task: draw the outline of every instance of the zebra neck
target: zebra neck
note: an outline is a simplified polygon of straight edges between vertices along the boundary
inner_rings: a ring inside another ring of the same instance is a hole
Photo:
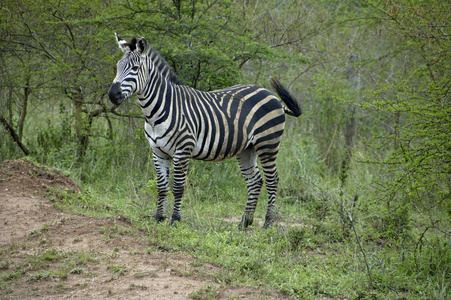
[[[158,123],[162,123],[162,118],[164,118],[168,113],[171,108],[171,99],[174,92],[174,86],[164,77],[155,69],[150,72],[147,83],[145,84],[143,89],[141,93],[137,94],[140,105],[143,112],[149,124],[153,126]]]

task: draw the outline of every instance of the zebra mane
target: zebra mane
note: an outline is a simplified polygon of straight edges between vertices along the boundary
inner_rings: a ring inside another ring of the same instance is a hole
[[[150,55],[155,64],[161,72],[162,71],[167,70],[168,74],[168,78],[171,83],[178,85],[184,85],[183,81],[174,73],[171,67],[166,61],[160,54],[160,53],[151,47],[150,48],[149,55]]]
[[[173,84],[180,85],[185,85],[183,81],[175,74],[170,66],[166,61],[160,54],[159,52],[149,45],[149,57],[151,58],[155,65],[158,69],[163,75],[166,75],[167,79]],[[130,42],[126,44],[130,47],[130,51],[135,51],[137,47],[137,40],[134,36]],[[165,74],[163,72],[167,73],[167,75]]]
[[[130,51],[132,51],[136,50],[137,39],[134,36],[131,41],[125,45],[129,47]]]

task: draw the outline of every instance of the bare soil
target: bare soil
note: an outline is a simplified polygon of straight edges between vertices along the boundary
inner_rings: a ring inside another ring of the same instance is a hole
[[[123,218],[96,218],[66,213],[58,210],[48,196],[49,190],[57,188],[72,193],[81,193],[79,186],[69,177],[58,171],[35,165],[25,160],[3,161],[0,165],[0,299],[66,299],[70,298],[91,299],[262,299],[286,298],[286,297],[246,287],[237,287],[218,282],[216,275],[226,271],[187,255],[161,251],[154,247],[146,234],[137,230]]]

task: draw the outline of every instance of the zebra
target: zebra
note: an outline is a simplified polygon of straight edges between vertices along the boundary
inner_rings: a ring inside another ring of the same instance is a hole
[[[165,209],[169,186],[169,179],[171,162],[174,166],[174,177],[172,189],[174,200],[174,205],[170,224],[174,225],[181,220],[181,206],[189,160],[221,161],[235,156],[247,186],[248,198],[239,227],[245,229],[253,223],[254,214],[263,182],[258,166],[257,158],[264,173],[268,199],[267,211],[263,227],[268,228],[275,220],[275,202],[279,178],[276,166],[276,160],[285,124],[285,114],[298,117],[303,113],[299,103],[277,79],[271,79],[271,85],[285,105],[268,90],[255,85],[238,85],[223,89],[209,92],[200,91],[187,86],[176,76],[163,58],[150,45],[144,38],[133,38],[131,42],[127,42],[116,35],[116,41],[124,54],[117,64],[117,74],[108,92],[109,101],[118,106],[129,96],[136,94],[141,108],[145,116],[145,135],[151,147],[157,178],[157,192],[158,196],[155,222],[163,222],[166,218]]]

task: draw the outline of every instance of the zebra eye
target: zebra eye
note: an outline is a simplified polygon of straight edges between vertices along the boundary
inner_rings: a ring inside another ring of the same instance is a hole
[[[134,71],[138,70],[139,68],[139,66],[133,66],[132,69]]]

